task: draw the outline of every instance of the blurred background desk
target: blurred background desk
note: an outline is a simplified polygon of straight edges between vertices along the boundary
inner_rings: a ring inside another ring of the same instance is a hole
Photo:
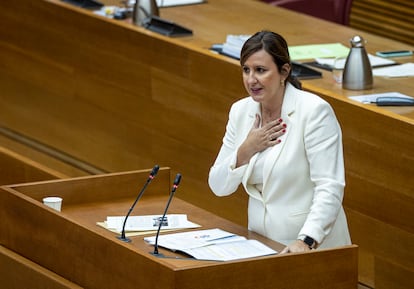
[[[236,100],[245,96],[238,61],[208,51],[211,44],[224,42],[227,34],[251,34],[262,29],[270,29],[284,35],[290,45],[340,42],[346,45],[353,34],[360,34],[368,40],[367,49],[371,54],[378,50],[401,49],[414,49],[409,45],[279,8],[258,1],[232,0],[210,0],[204,4],[160,9],[160,16],[193,30],[193,37],[169,38],[132,25],[128,22],[108,19],[57,0],[37,1],[6,1],[0,13],[0,125],[9,132],[8,137],[26,138],[47,146],[45,154],[61,157],[75,168],[70,176],[80,175],[79,170],[89,174],[130,170],[151,167],[155,164],[172,167],[184,175],[180,193],[182,198],[240,224],[246,224],[246,196],[241,192],[228,198],[216,198],[207,187],[208,171],[220,147],[230,106]],[[360,246],[360,281],[376,288],[386,288],[391,282],[394,288],[405,288],[413,283],[414,253],[409,249],[414,242],[414,228],[411,222],[414,202],[412,177],[414,173],[414,107],[386,108],[360,104],[348,99],[351,95],[393,91],[413,95],[414,84],[411,78],[391,79],[375,78],[374,89],[365,91],[347,91],[334,83],[330,72],[323,71],[323,78],[303,81],[304,88],[320,95],[332,104],[343,128],[347,184],[344,202],[354,243]],[[413,62],[411,57],[398,59],[403,62]],[[112,5],[117,1],[104,2]]]

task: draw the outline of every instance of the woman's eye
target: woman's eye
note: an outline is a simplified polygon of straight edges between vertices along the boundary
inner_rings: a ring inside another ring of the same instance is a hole
[[[243,67],[243,71],[244,73],[248,73],[249,72],[249,68],[247,67]]]
[[[264,68],[259,67],[255,69],[257,70],[256,71],[260,73],[262,73],[266,71]]]

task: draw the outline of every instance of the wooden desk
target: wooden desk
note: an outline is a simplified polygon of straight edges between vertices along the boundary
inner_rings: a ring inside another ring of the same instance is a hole
[[[207,4],[161,9],[161,16],[193,30],[194,36],[182,38],[168,38],[124,22],[104,18],[55,0],[43,1],[6,1],[0,13],[0,87],[0,123],[104,170],[114,172],[152,166],[156,163],[179,170],[186,180],[180,193],[183,199],[240,224],[246,225],[246,196],[241,192],[229,198],[216,198],[210,191],[206,183],[209,168],[214,160],[220,146],[230,105],[245,94],[237,61],[209,52],[210,44],[223,42],[227,34],[250,34],[264,28],[275,30],[286,37],[290,45],[314,43],[341,42],[346,45],[353,34],[360,34],[368,40],[367,51],[394,49],[414,49],[408,45],[254,1],[236,0],[209,0]],[[411,95],[414,87],[413,79],[388,79],[375,77],[374,89],[365,91],[346,91],[334,83],[329,72],[323,71],[323,79],[303,81],[304,88],[320,95],[332,104],[343,128],[347,183],[344,202],[354,243],[361,245],[360,280],[378,288],[387,283],[382,279],[407,281],[414,266],[414,255],[405,249],[414,241],[414,228],[410,222],[414,204],[413,198],[414,152],[414,108],[381,108],[371,105],[362,105],[349,100],[347,96],[365,93],[397,91]],[[413,58],[404,58],[399,61],[413,61]]]
[[[131,237],[131,243],[124,243],[116,238],[116,234],[96,225],[96,222],[103,221],[109,216],[125,215],[138,193],[137,184],[145,183],[150,170],[137,171],[71,179],[1,187],[0,206],[1,244],[43,267],[84,288],[95,288],[99,289],[112,288],[208,289],[279,288],[305,289],[357,288],[357,246],[353,245],[329,250],[317,250],[307,253],[298,254],[276,255],[225,262],[203,261],[187,258],[160,248],[160,253],[173,258],[158,258],[152,255],[153,247],[144,242],[144,236]],[[249,232],[243,227],[176,198],[171,203],[169,213],[186,213],[190,220],[199,224],[205,229],[218,227],[252,239],[256,239],[277,250],[281,250],[283,245]],[[161,169],[137,205],[133,215],[147,215],[162,214],[170,191],[170,169]],[[41,199],[49,194],[63,197],[62,212],[57,212],[43,205]],[[15,280],[6,279],[1,283],[8,288]]]

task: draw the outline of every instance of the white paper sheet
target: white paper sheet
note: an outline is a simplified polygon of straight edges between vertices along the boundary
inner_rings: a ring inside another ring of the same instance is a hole
[[[245,237],[233,234],[217,228],[213,229],[191,231],[180,233],[160,235],[158,239],[158,246],[166,248],[171,250],[184,252],[192,256],[197,259],[221,261],[224,261],[255,257],[276,254],[277,252],[256,240],[247,240]],[[156,236],[143,238],[145,241],[153,245],[155,244]]]
[[[368,57],[372,67],[380,66],[389,65],[395,64],[396,62],[392,60],[379,57],[369,54],[368,53]],[[317,58],[315,59],[317,63],[330,66],[333,66],[335,59],[336,58]],[[342,64],[345,65],[345,62]]]
[[[407,77],[414,76],[414,63],[407,63],[403,64],[381,68],[377,68],[373,70],[373,74],[374,76],[395,77]]]
[[[145,215],[143,216],[129,216],[125,226],[125,231],[153,231],[158,229],[160,220],[162,217],[162,215]],[[192,222],[188,221],[186,214],[169,214],[166,215],[161,229],[173,229],[196,228],[201,226]],[[111,229],[121,233],[125,216],[108,216],[106,222],[107,229]]]
[[[211,245],[189,249],[182,250],[186,253],[192,256],[197,259],[203,260],[228,261],[247,258],[250,258],[275,254],[278,253],[261,243],[256,240],[244,240],[242,241],[237,241],[225,243]]]
[[[362,103],[375,103],[377,98],[380,97],[395,97],[412,98],[412,97],[407,95],[396,92],[386,92],[388,93],[370,94],[366,95],[350,96],[349,98]]]

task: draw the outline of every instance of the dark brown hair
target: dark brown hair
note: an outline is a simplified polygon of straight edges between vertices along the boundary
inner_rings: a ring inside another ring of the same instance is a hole
[[[247,40],[244,44],[241,51],[240,64],[244,65],[245,61],[254,53],[263,49],[272,56],[274,62],[278,68],[279,72],[281,72],[283,65],[287,63],[289,64],[291,68],[288,76],[285,82],[287,81],[297,88],[301,90],[301,83],[297,78],[292,76],[292,67],[289,54],[288,47],[286,40],[280,35],[276,33],[269,31],[264,30],[256,33]]]

